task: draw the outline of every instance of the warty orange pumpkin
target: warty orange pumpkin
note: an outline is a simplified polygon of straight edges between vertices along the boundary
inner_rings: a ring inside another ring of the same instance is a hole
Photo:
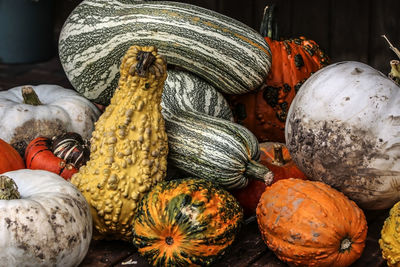
[[[264,241],[271,250],[276,254],[278,258],[294,266],[318,266],[341,267],[348,266],[360,257],[365,245],[367,230],[367,223],[364,213],[356,204],[342,193],[324,183],[315,181],[296,179],[283,179],[266,188],[257,207],[257,221]]]
[[[280,40],[277,35],[277,27],[274,20],[274,14],[275,5],[265,8],[260,30],[271,50],[272,54],[272,60],[271,69],[265,82],[259,90],[240,95],[228,95],[226,96],[229,101],[233,111],[235,121],[243,125],[255,134],[260,142],[269,141],[285,142],[284,131],[285,123],[289,107],[292,101],[300,87],[310,75],[328,64],[329,59],[316,42],[307,38],[303,37]]]

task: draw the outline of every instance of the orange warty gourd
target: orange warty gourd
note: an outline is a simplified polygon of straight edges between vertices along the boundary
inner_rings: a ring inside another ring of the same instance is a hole
[[[324,183],[315,181],[296,179],[283,179],[266,188],[257,207],[257,221],[264,241],[271,250],[283,261],[295,266],[327,266],[331,267],[340,266],[348,266],[360,257],[365,245],[367,230],[367,223],[364,213],[353,201],[348,199],[344,194]]]
[[[273,183],[282,179],[292,178],[307,179],[306,175],[301,171],[293,161],[285,144],[277,142],[265,142],[259,143],[260,157],[259,162],[267,167],[274,174]],[[254,179],[249,179],[249,183],[246,187],[233,191],[232,193],[237,199],[243,208],[245,216],[250,216],[255,214],[257,205],[262,194],[265,190],[266,186],[264,182]]]
[[[25,162],[17,151],[16,149],[2,139],[0,139],[0,174],[6,172],[25,168]]]
[[[232,95],[226,96],[230,103],[235,117],[235,121],[243,125],[256,135],[260,142],[271,141],[285,142],[284,131],[285,123],[289,107],[299,88],[311,74],[328,64],[328,58],[315,41],[302,37],[284,40],[277,40],[276,31],[272,30],[274,5],[265,9],[260,31],[269,45],[272,53],[272,62],[271,69],[265,83],[259,90],[241,95]]]

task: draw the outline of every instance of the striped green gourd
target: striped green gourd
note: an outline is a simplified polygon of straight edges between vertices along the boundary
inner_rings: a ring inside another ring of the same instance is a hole
[[[203,79],[187,71],[170,69],[168,71],[168,75],[164,85],[161,104],[163,110],[168,110],[172,112],[179,112],[179,110],[187,110],[196,111],[216,117],[222,118],[228,120],[233,121],[233,114],[227,101],[222,94],[211,85]]]
[[[119,77],[118,68],[120,64],[120,60],[127,49],[134,44],[144,46],[153,45],[157,47],[160,54],[166,57],[168,64],[175,65],[197,74],[223,93],[232,94],[239,94],[251,91],[259,87],[265,79],[270,69],[271,59],[270,48],[261,35],[250,27],[234,19],[214,11],[190,4],[164,1],[137,2],[118,0],[84,0],[72,12],[62,27],[59,40],[59,54],[62,65],[69,80],[76,90],[92,101],[107,105],[117,85]]]
[[[236,189],[246,187],[249,178],[262,180],[267,184],[272,183],[273,175],[268,168],[258,162],[260,154],[257,138],[248,129],[236,123],[230,121],[194,111],[182,110],[177,113],[164,111],[165,126],[168,137],[169,152],[168,159],[169,164],[189,175],[210,180],[222,186],[227,189]]]

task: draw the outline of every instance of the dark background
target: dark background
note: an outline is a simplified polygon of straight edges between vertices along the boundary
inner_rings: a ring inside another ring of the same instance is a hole
[[[276,0],[185,0],[179,1],[193,4],[217,11],[234,18],[250,26],[258,31],[264,7],[276,2],[277,10],[277,18],[280,36],[288,38],[303,36],[315,40],[330,57],[332,62],[347,60],[354,60],[366,63],[385,73],[390,70],[388,62],[392,59],[396,59],[396,55],[390,50],[388,45],[381,35],[385,33],[395,47],[400,48],[400,0]],[[81,2],[80,0],[56,0],[55,37],[59,32],[63,23],[75,6]]]

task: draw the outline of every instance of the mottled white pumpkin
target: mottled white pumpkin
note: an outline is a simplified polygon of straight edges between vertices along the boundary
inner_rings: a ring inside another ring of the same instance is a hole
[[[323,181],[344,193],[362,207],[368,209],[382,209],[389,208],[400,199],[400,87],[393,82],[380,72],[365,64],[358,62],[347,61],[334,64],[324,68],[314,74],[303,84],[290,107],[285,131],[287,146],[294,160],[299,167],[310,179]]]
[[[73,90],[50,84],[42,84],[44,85],[30,86],[36,93],[42,105],[37,105],[25,104],[21,91],[24,86],[15,87],[5,91],[0,92],[0,138],[11,144],[15,144],[23,141],[27,144],[36,137],[41,136],[51,137],[62,133],[68,131],[79,133],[85,139],[89,139],[94,128],[94,123],[100,115],[100,112],[96,106],[88,100]]]
[[[22,169],[15,171],[7,172],[1,175],[7,176],[15,181],[21,198],[9,200],[0,199],[0,266],[6,266],[77,266],[86,256],[92,236],[92,219],[89,207],[84,197],[76,187],[56,174],[47,171]]]

